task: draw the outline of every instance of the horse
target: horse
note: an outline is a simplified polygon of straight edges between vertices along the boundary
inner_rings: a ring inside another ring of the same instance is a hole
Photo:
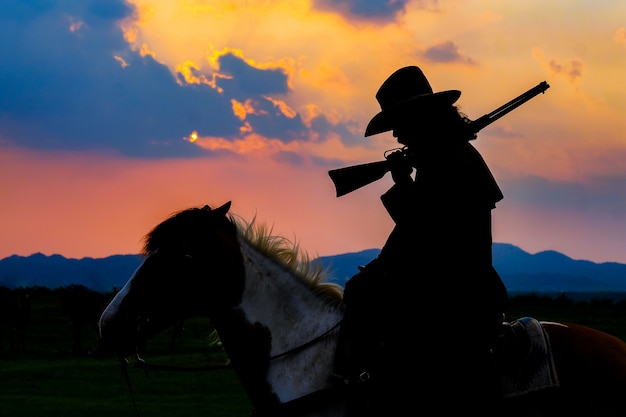
[[[342,417],[346,414],[347,399],[352,388],[332,374],[335,353],[344,311],[342,288],[327,279],[327,272],[319,263],[311,262],[291,240],[272,234],[272,228],[254,221],[246,222],[231,212],[229,202],[216,208],[194,207],[177,212],[156,226],[144,237],[143,262],[102,313],[99,323],[102,344],[122,359],[138,354],[137,347],[178,320],[196,317],[208,317],[215,330],[256,416]],[[626,343],[613,335],[575,323],[546,322],[539,323],[551,346],[556,385],[509,397],[502,404],[502,416],[626,416]],[[448,392],[448,401],[454,402],[455,392]],[[412,413],[419,414],[420,406],[416,404]]]

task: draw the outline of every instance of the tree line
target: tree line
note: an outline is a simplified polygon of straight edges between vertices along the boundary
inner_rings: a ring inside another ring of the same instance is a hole
[[[105,293],[94,291],[78,283],[53,289],[42,287],[22,287],[11,289],[0,285],[0,353],[33,351],[62,350],[72,353],[82,353],[99,349],[98,322],[102,313],[117,292],[115,288],[110,292]],[[589,295],[580,299],[563,294],[553,295],[530,293],[510,296],[507,320],[528,316],[543,320],[570,321],[594,327],[608,332],[626,340],[626,298]],[[171,343],[174,347],[175,338],[182,330],[182,323],[177,323]]]
[[[87,329],[91,329],[97,333],[97,328],[99,317],[112,298],[116,291],[108,293],[96,292],[82,285],[74,284],[53,289],[42,287],[22,287],[11,289],[0,285],[0,352],[22,352],[27,350],[33,331],[44,332],[52,336],[56,333],[70,334],[71,340],[71,346],[69,350],[76,353],[82,352],[85,348],[84,343],[84,334]],[[34,340],[41,340],[40,336]]]

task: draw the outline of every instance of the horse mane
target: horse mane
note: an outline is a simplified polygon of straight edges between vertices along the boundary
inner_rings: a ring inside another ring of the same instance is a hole
[[[269,258],[282,265],[313,288],[316,292],[334,301],[341,301],[343,292],[339,285],[328,281],[328,269],[320,262],[313,262],[307,253],[301,249],[297,241],[273,233],[273,228],[266,223],[259,223],[255,216],[251,221],[247,221],[239,216],[231,213],[229,217],[237,228],[240,237]]]
[[[273,229],[266,224],[257,222],[255,217],[249,222],[235,214],[229,213],[227,218],[238,233],[239,237],[247,242],[269,258],[282,265],[296,276],[309,285],[314,291],[331,300],[341,301],[343,297],[343,291],[339,285],[327,281],[328,277],[328,270],[319,262],[312,262],[307,254],[301,250],[298,243],[285,237],[273,234]],[[144,238],[143,254],[146,255],[171,242],[190,239],[187,233],[188,229],[198,230],[193,226],[205,221],[207,212],[205,208],[191,208],[176,212],[152,229]]]

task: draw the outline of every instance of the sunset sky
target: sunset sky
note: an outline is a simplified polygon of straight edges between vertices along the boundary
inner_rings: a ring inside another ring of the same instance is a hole
[[[389,176],[338,199],[327,170],[383,159],[384,151],[398,146],[390,132],[364,138],[365,125],[381,109],[374,97],[381,83],[396,69],[410,64],[421,67],[435,91],[454,89],[463,91],[457,104],[474,120],[545,80],[551,88],[481,131],[474,144],[487,161],[505,196],[493,212],[494,242],[511,243],[531,253],[553,249],[573,258],[626,263],[626,2],[622,0],[523,1],[483,0],[272,0],[63,0],[33,1],[3,0],[0,9],[0,258],[39,252],[77,258],[139,253],[144,233],[176,211],[206,204],[213,206],[232,200],[232,213],[272,225],[274,232],[294,240],[311,258],[381,247],[393,226],[378,197],[393,184]]]

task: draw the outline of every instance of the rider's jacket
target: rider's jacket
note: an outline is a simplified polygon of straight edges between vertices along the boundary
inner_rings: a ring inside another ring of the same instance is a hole
[[[487,314],[499,310],[504,311],[507,296],[505,287],[492,265],[492,244],[491,211],[504,196],[479,152],[468,142],[464,142],[448,150],[444,159],[418,170],[413,181],[397,183],[380,198],[396,225],[378,257],[386,272],[400,285],[410,293],[425,293],[434,295],[433,300],[441,301],[440,295],[451,304],[472,302],[472,311]]]

